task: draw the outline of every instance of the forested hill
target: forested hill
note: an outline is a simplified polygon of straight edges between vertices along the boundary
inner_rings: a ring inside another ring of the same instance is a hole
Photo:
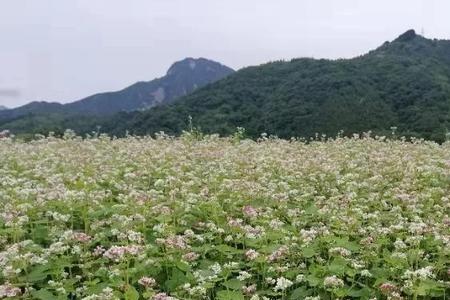
[[[165,76],[149,81],[138,82],[119,91],[96,94],[74,102],[65,104],[44,102],[32,102],[17,108],[0,110],[0,127],[10,129],[16,132],[44,132],[50,130],[63,131],[65,126],[74,127],[79,130],[83,128],[90,130],[92,123],[121,111],[128,111],[143,110],[163,104],[171,103],[180,97],[188,94],[197,89],[230,75],[234,70],[217,62],[203,58],[186,58],[173,64],[168,70]]]
[[[187,128],[188,115],[192,116],[193,123],[204,132],[226,134],[234,132],[237,126],[244,127],[249,135],[256,136],[264,132],[286,138],[313,136],[318,133],[334,136],[341,130],[346,134],[371,130],[376,134],[389,134],[392,127],[397,127],[398,134],[442,141],[450,127],[450,41],[425,39],[412,30],[364,55],[351,59],[332,60],[299,58],[288,62],[280,61],[243,69],[228,77],[195,92],[172,105],[155,108],[142,113],[120,114],[102,125],[105,131],[121,136],[127,129],[130,133],[139,135],[164,131],[174,135]]]
[[[290,61],[280,61],[242,69],[223,79],[199,89],[171,104],[159,106],[140,112],[119,113],[110,117],[102,118],[76,117],[64,115],[54,115],[50,118],[35,117],[22,119],[8,124],[0,125],[0,129],[9,129],[15,133],[28,132],[45,122],[47,126],[38,130],[44,132],[57,128],[59,132],[68,127],[82,133],[90,132],[101,126],[101,131],[120,136],[126,133],[141,135],[163,131],[169,134],[177,134],[188,128],[188,116],[192,117],[193,125],[206,133],[231,134],[238,126],[245,128],[249,136],[255,137],[265,132],[284,138],[313,136],[317,133],[334,136],[342,129],[346,135],[369,131],[381,135],[389,134],[394,126],[398,135],[413,136],[440,141],[444,141],[450,128],[450,41],[427,39],[410,30],[395,39],[364,55],[351,59],[328,60],[303,58]]]

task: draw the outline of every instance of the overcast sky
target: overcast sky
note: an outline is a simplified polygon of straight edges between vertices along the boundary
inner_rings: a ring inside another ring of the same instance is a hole
[[[147,81],[163,75],[172,63],[185,57],[203,57],[215,60],[236,69],[275,60],[302,57],[331,58],[349,58],[366,52],[412,28],[430,38],[450,39],[450,1],[443,0],[269,0],[83,0],[0,0],[0,104],[12,107],[36,100],[71,102],[97,92],[117,90],[137,81]]]

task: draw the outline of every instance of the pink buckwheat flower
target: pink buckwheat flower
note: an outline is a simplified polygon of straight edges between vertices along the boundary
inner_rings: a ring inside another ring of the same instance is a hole
[[[18,288],[12,285],[8,282],[4,283],[6,284],[0,285],[0,298],[10,298],[19,296],[22,293],[20,288]]]
[[[287,254],[288,250],[288,247],[286,246],[282,246],[279,248],[271,254],[268,258],[269,261],[271,262],[276,261],[283,257]]]
[[[389,296],[396,292],[397,290],[397,286],[391,283],[387,282],[382,284],[381,284],[379,288],[382,293],[383,294]]]
[[[256,259],[259,255],[260,254],[256,251],[252,249],[250,249],[246,251],[245,255],[248,260],[252,260]]]
[[[165,243],[166,247],[171,248],[184,249],[188,248],[188,246],[186,242],[184,236],[174,235],[173,236],[169,236],[169,237],[165,239]]]
[[[170,296],[165,293],[159,293],[155,295],[154,295],[152,299],[155,300],[176,300],[176,298]]]
[[[138,281],[139,284],[147,288],[152,287],[154,287],[156,284],[156,280],[154,278],[150,277],[145,277],[145,276],[141,278]]]
[[[194,252],[191,252],[184,254],[182,257],[185,261],[190,262],[194,261],[200,256],[196,253]]]
[[[90,241],[91,239],[92,238],[88,235],[84,233],[80,232],[77,232],[73,233],[73,238],[74,240],[82,243],[86,243]]]
[[[249,296],[253,295],[256,291],[257,287],[256,284],[251,284],[253,285],[245,286],[242,287],[242,291],[245,295]]]
[[[257,210],[253,207],[249,205],[245,206],[244,206],[242,210],[244,215],[245,216],[249,218],[255,218],[259,215],[258,214]]]
[[[113,261],[118,262],[122,260],[127,254],[134,256],[138,255],[141,249],[139,246],[133,245],[129,245],[127,246],[113,246],[104,253],[103,256]]]

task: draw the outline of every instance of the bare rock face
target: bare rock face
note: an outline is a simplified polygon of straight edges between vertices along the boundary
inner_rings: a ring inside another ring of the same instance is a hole
[[[158,103],[162,103],[164,101],[165,97],[165,91],[163,87],[159,87],[152,93],[151,93],[155,102]]]
[[[165,76],[146,82],[139,82],[120,91],[100,94],[95,95],[67,105],[70,110],[74,110],[78,112],[93,113],[101,115],[112,114],[121,111],[130,111],[147,109],[156,106],[173,102],[180,97],[188,94],[198,88],[221,79],[235,71],[215,61],[202,58],[186,58],[171,65]]]

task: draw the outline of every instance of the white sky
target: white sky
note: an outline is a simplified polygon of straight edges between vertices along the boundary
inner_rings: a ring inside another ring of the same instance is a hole
[[[331,58],[349,58],[366,52],[412,28],[419,33],[424,29],[425,37],[450,39],[450,1],[444,0],[228,0],[50,0],[0,0],[0,104],[12,107],[36,100],[70,102],[98,92],[120,89],[137,81],[149,80],[162,76],[173,62],[189,56],[213,59],[236,69],[275,60],[302,57]]]

